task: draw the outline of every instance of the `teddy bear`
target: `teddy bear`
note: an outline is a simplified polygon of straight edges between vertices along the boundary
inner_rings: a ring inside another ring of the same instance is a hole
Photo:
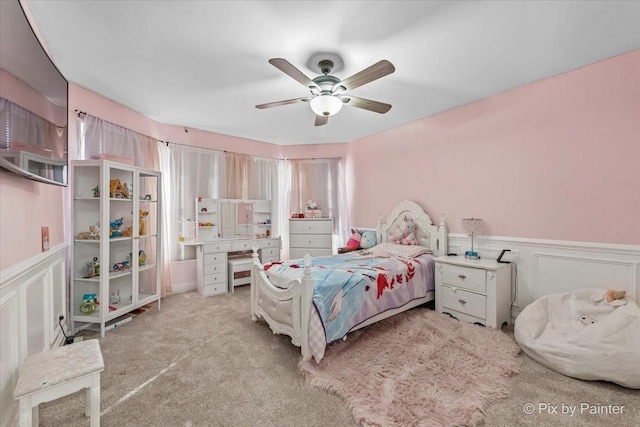
[[[393,236],[392,241],[394,243],[405,245],[416,245],[418,244],[417,240],[415,236],[415,225],[412,219],[405,216],[403,220],[403,224],[399,228],[400,235]]]
[[[318,205],[316,201],[312,200],[308,200],[307,205],[307,209],[310,210],[314,210],[318,209]]]

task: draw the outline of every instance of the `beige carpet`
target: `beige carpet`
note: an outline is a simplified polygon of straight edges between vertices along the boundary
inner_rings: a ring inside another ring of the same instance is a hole
[[[307,385],[298,368],[300,354],[287,337],[273,334],[265,324],[252,322],[249,313],[249,293],[247,286],[236,289],[236,293],[204,299],[194,292],[173,295],[163,299],[161,311],[151,310],[119,328],[108,332],[100,341],[106,366],[102,375],[101,426],[356,426],[351,413],[341,398]],[[640,426],[640,397],[638,391],[603,382],[587,382],[569,378],[553,372],[521,354],[519,358],[521,372],[509,378],[510,397],[496,402],[487,409],[484,424],[488,426]],[[41,405],[41,426],[89,426],[89,421],[84,416],[84,392]],[[625,406],[621,415],[551,414],[536,406],[540,403],[578,405],[582,403]],[[537,409],[530,416],[524,413],[526,403],[534,403]]]
[[[460,322],[430,310],[410,310],[353,333],[347,341],[336,343],[328,348],[323,360],[318,364],[313,361],[302,361],[299,366],[311,385],[335,393],[345,399],[357,423],[368,426],[451,425],[478,425],[484,418],[484,412],[493,403],[509,394],[507,378],[520,370],[516,358],[521,349],[509,336],[501,331]]]

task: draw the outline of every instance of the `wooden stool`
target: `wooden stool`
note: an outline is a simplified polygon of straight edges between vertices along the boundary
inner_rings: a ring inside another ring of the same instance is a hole
[[[238,286],[251,283],[252,258],[237,258],[235,259],[231,259],[228,261],[229,289],[230,292],[234,292],[235,286]],[[245,273],[238,276],[240,277],[235,277],[237,273]]]
[[[18,382],[13,396],[20,401],[20,427],[37,426],[39,422],[38,405],[70,394],[87,387],[85,416],[91,417],[90,422],[91,427],[98,427],[100,423],[100,373],[104,368],[104,363],[98,340],[92,339],[35,354],[28,357],[20,368]]]

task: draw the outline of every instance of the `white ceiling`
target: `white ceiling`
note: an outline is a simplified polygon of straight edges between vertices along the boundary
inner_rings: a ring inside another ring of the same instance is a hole
[[[161,122],[284,145],[351,141],[629,51],[640,48],[640,1],[207,1],[76,1],[26,0],[57,65],[68,80]],[[312,79],[320,73],[308,60],[320,51],[340,55],[345,66],[331,73],[343,79],[383,59],[393,62],[396,72],[348,93],[394,105],[385,115],[346,106],[324,126],[315,128],[313,113],[305,102],[258,111],[254,105],[309,95],[306,88],[268,63],[269,58],[283,57]]]

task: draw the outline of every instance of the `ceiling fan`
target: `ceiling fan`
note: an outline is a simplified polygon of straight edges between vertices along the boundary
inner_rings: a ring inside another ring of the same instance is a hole
[[[322,74],[312,80],[286,60],[281,58],[273,58],[268,62],[309,89],[310,96],[256,105],[259,110],[301,102],[309,102],[312,109],[316,115],[315,126],[321,126],[328,123],[328,118],[341,110],[343,104],[383,114],[390,110],[392,106],[388,104],[345,94],[345,92],[357,88],[394,72],[395,68],[388,60],[382,60],[344,80],[338,78],[329,74],[334,66],[333,61],[326,59],[320,61],[318,65]]]

